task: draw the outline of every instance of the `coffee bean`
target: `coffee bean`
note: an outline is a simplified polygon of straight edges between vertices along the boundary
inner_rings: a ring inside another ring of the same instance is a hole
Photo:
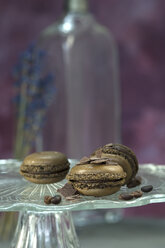
[[[51,199],[52,197],[47,195],[47,196],[44,197],[44,202],[47,204],[51,204]]]
[[[133,196],[133,197],[138,198],[142,196],[143,195],[142,191],[135,191],[131,193]]]
[[[119,198],[122,200],[129,200],[133,199],[133,195],[132,194],[128,194],[122,193],[124,194],[120,194]]]
[[[128,188],[132,188],[140,185],[141,183],[141,179],[138,175],[137,177],[133,178],[127,185]]]
[[[55,195],[55,196],[51,198],[51,203],[54,204],[59,204],[61,201],[61,196],[59,195]]]
[[[141,187],[141,190],[144,192],[149,192],[153,190],[153,186],[151,185],[148,185]]]

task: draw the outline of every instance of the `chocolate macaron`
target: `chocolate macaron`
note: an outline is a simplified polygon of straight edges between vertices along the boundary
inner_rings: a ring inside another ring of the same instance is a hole
[[[128,184],[136,175],[138,171],[138,162],[135,153],[129,148],[128,147],[121,144],[114,144],[110,143],[112,144],[108,144],[102,147],[97,149],[91,156],[91,158],[95,157],[104,158],[109,158],[112,160],[117,162],[123,169],[126,173],[127,174],[125,182],[125,184]]]
[[[46,184],[55,183],[60,181],[64,179],[69,170],[69,163],[67,157],[62,153],[54,151],[45,151],[41,152],[33,153],[26,157],[21,165],[20,170],[20,174],[26,179],[34,183],[39,184]]]
[[[80,193],[84,195],[91,196],[103,196],[112,194],[118,191],[120,188],[125,182],[126,173],[124,172],[122,168],[117,162],[111,161],[111,160],[107,158],[103,159],[98,158],[92,159],[86,157],[81,160],[78,164],[73,167],[69,173],[66,178],[70,181],[75,189]]]

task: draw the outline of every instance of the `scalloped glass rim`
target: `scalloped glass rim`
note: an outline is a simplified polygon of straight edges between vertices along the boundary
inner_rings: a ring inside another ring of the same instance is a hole
[[[139,206],[155,203],[165,202],[165,165],[143,164],[140,165],[138,175],[142,177],[142,185],[152,184],[154,189],[148,193],[144,193],[142,197],[128,201],[119,200],[119,195],[124,192],[131,192],[137,190],[139,190],[141,186],[131,189],[129,189],[125,186],[120,189],[120,191],[112,195],[101,197],[97,197],[81,196],[80,199],[69,201],[63,198],[62,202],[58,205],[46,205],[43,200],[45,195],[55,195],[57,191],[56,190],[61,187],[66,183],[66,179],[57,184],[41,185],[34,184],[27,181],[19,175],[19,169],[21,161],[10,159],[6,160],[2,159],[4,160],[0,160],[0,211],[24,211],[24,210],[36,212],[45,212],[66,211],[70,210],[72,211],[79,210],[102,209],[119,208],[123,208]],[[70,159],[71,167],[75,165],[76,160]]]

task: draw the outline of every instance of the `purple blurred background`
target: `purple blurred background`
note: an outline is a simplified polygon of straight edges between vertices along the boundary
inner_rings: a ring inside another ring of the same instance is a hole
[[[95,15],[98,21],[109,28],[115,37],[119,49],[120,63],[120,73],[122,93],[122,133],[123,143],[131,147],[136,153],[140,163],[151,162],[165,164],[165,96],[165,26],[165,1],[163,0],[101,0],[90,0],[90,6],[91,10]],[[25,2],[21,0],[6,1],[0,0],[0,76],[1,82],[0,101],[1,105],[0,112],[0,158],[7,158],[12,156],[12,149],[14,129],[13,120],[13,106],[12,102],[13,90],[13,81],[11,74],[13,66],[17,61],[19,55],[37,36],[41,30],[59,18],[61,14],[62,6],[62,0],[30,0]],[[161,216],[165,216],[164,204],[157,204],[140,208],[134,208],[127,211],[130,214],[136,214]]]

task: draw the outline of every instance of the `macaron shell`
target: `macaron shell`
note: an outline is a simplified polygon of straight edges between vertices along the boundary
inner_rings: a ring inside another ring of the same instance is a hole
[[[101,156],[104,157],[108,157],[106,158],[110,157],[112,158],[120,164],[120,165],[126,173],[125,184],[126,184],[131,180],[133,176],[133,172],[129,162],[128,161],[128,160],[123,157],[119,155],[113,154],[105,154],[103,152]]]
[[[25,179],[33,183],[38,184],[50,184],[59,182],[64,179],[63,175],[62,177],[58,176],[60,177],[50,178],[45,178],[39,179],[30,177],[24,176]]]
[[[116,186],[118,187],[109,187],[101,189],[98,188],[92,189],[85,188],[83,189],[76,187],[75,188],[77,191],[84,195],[89,196],[94,196],[99,197],[113,194],[120,190],[120,186]]]
[[[58,182],[64,179],[69,170],[69,163],[66,156],[62,153],[54,151],[42,151],[44,152],[33,153],[27,156],[24,160],[20,167],[20,173],[23,177],[29,181],[34,183],[41,184],[53,183]]]
[[[90,158],[96,157],[96,156],[100,158],[109,158],[117,162],[122,166],[124,170],[127,174],[126,180],[126,184],[128,184],[131,180],[133,178],[136,176],[138,169],[138,162],[135,153],[129,148],[128,147],[121,144],[113,144],[111,143],[97,149],[96,151],[91,154]]]
[[[111,179],[113,180],[118,179],[122,179],[126,177],[126,173],[124,172],[122,167],[118,165],[99,165],[85,164],[83,165],[77,165],[72,168],[66,178],[69,180],[77,180],[75,181],[84,180],[102,180]]]
[[[76,165],[70,170],[70,174],[80,174],[93,173],[91,174],[96,173],[94,174],[103,173],[109,173],[122,174],[123,172],[123,170],[121,166],[120,165],[102,164],[93,165],[92,163],[88,164]]]
[[[115,144],[109,143],[111,144],[108,144],[104,146],[103,145],[102,152],[105,154],[115,154],[120,155],[126,158],[129,162],[132,168],[133,172],[133,176],[135,176],[138,170],[138,161],[135,154],[131,149],[124,145],[120,144]]]
[[[120,152],[126,153],[127,155],[131,156],[135,163],[136,164],[138,165],[138,161],[134,152],[128,147],[122,144],[115,144],[111,143],[106,145],[103,147],[103,151],[104,153],[104,148],[110,149],[112,148],[118,150]]]
[[[56,166],[64,164],[67,162],[67,157],[62,153],[54,151],[42,151],[44,152],[39,152],[33,153],[29,155],[24,159],[23,164],[28,165],[33,165],[38,166],[45,165],[50,164],[48,165],[53,165],[55,164]]]

